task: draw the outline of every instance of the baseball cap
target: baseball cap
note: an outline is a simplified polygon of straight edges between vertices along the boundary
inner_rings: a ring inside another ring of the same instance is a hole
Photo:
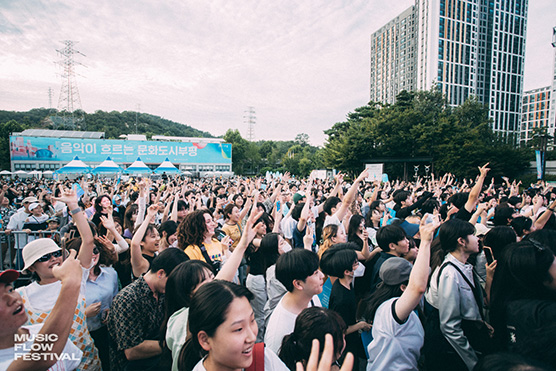
[[[27,270],[31,266],[40,258],[46,254],[61,250],[61,249],[52,239],[46,238],[40,238],[30,242],[23,248],[22,253],[23,260],[25,265],[23,271]]]
[[[38,201],[39,200],[35,197],[31,197],[33,196],[29,197],[27,197],[21,201],[23,202],[21,203],[37,203]]]
[[[13,282],[16,281],[19,276],[19,272],[15,270],[11,269],[0,272],[0,282],[3,283],[8,284]]]
[[[403,222],[398,225],[405,231],[406,235],[410,237],[414,237],[419,231],[419,227],[421,227],[417,224],[410,223],[404,220]]]
[[[56,222],[56,223],[60,224],[60,218],[55,216],[53,216],[49,218],[46,222],[48,223],[52,222]]]
[[[31,203],[28,208],[31,211],[38,207],[39,205],[40,207],[40,204],[36,202],[35,203]]]
[[[299,192],[298,192],[293,195],[293,203],[296,204],[302,199],[305,198],[305,195]]]
[[[413,266],[410,262],[402,258],[398,257],[393,257],[386,260],[382,265],[379,272],[379,276],[386,285],[398,285],[409,280],[410,273]]]

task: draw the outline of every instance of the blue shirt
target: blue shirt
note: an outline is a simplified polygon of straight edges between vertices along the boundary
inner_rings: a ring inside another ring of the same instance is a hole
[[[87,324],[90,331],[94,331],[102,327],[102,317],[104,312],[109,310],[113,299],[118,292],[118,277],[116,271],[110,267],[100,267],[101,272],[95,281],[87,280],[86,285],[86,290],[85,294],[87,307],[88,306],[94,303],[101,302],[101,308],[99,314],[93,317],[87,317]]]

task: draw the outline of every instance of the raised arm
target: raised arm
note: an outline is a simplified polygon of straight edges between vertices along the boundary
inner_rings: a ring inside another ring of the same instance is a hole
[[[468,200],[464,206],[466,210],[470,213],[472,213],[478,201],[479,196],[481,191],[487,174],[490,169],[488,168],[489,162],[483,166],[479,168],[480,174],[476,182],[471,190],[469,194]]]
[[[534,225],[536,229],[543,229],[552,214],[553,214],[556,207],[556,198],[541,215],[535,222]]]
[[[54,199],[57,201],[65,203],[72,218],[79,232],[82,242],[78,256],[78,259],[84,268],[90,268],[92,261],[92,254],[94,246],[94,240],[92,232],[87,219],[78,204],[75,185],[72,189],[62,189],[60,185],[61,197]]]
[[[116,253],[119,254],[128,250],[129,249],[129,245],[117,230],[115,227],[115,223],[113,219],[112,212],[112,206],[110,206],[109,212],[107,217],[103,216],[100,217],[100,220],[103,225],[114,237],[119,247],[116,249]]]
[[[408,286],[396,303],[395,308],[396,316],[402,321],[406,320],[419,303],[426,290],[429,276],[430,266],[430,246],[436,229],[440,224],[437,215],[433,216],[433,222],[425,225],[427,218],[426,214],[421,221],[420,230],[421,242],[418,254],[410,275]]]
[[[359,187],[360,182],[368,176],[368,172],[365,168],[355,180],[350,188],[346,194],[344,198],[341,206],[337,212],[333,215],[337,216],[338,220],[342,221],[349,207],[355,198],[357,192]]]
[[[140,244],[146,232],[148,226],[154,218],[158,210],[158,205],[151,205],[147,211],[147,216],[139,228],[134,234],[131,243],[131,263],[133,275],[136,277],[140,277],[144,273],[148,271],[149,267],[149,261],[142,256],[141,248]]]
[[[240,240],[233,252],[228,258],[214,279],[219,279],[228,281],[232,281],[243,258],[245,252],[249,244],[256,235],[256,229],[258,225],[254,227],[254,222],[260,218],[263,215],[263,211],[256,214],[252,212],[249,217],[246,224]]]

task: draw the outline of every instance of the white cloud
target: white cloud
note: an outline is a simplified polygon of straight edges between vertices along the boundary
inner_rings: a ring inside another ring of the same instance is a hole
[[[78,67],[78,82],[83,108],[89,112],[97,110],[135,110],[138,103],[141,110],[220,135],[230,127],[246,132],[243,116],[248,106],[255,106],[257,121],[255,133],[258,139],[292,139],[300,132],[309,133],[312,143],[321,144],[325,138],[323,131],[344,118],[348,112],[368,102],[370,34],[412,4],[412,0],[390,2],[362,0],[335,2],[317,0],[298,2],[248,1],[169,1],[103,0],[84,2],[34,0],[22,2],[1,2],[0,7],[0,47],[4,51],[0,56],[0,100],[4,103],[1,109],[22,110],[48,105],[47,87],[53,87],[56,104],[61,82],[53,62],[57,59],[55,49],[63,47],[62,40],[69,39],[79,41],[75,47],[87,57],[75,56],[87,67]],[[546,0],[543,12],[543,23],[555,18],[553,6]],[[535,31],[530,19],[528,43]],[[526,70],[532,75],[536,72],[534,68]],[[535,14],[530,4],[530,18]]]

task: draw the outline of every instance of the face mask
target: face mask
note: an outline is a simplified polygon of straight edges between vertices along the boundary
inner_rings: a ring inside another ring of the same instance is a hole
[[[286,241],[284,241],[282,247],[283,252],[285,253],[291,251],[292,249],[291,245]]]
[[[363,277],[363,276],[365,272],[366,267],[360,262],[359,262],[357,267],[354,272],[354,277]]]

